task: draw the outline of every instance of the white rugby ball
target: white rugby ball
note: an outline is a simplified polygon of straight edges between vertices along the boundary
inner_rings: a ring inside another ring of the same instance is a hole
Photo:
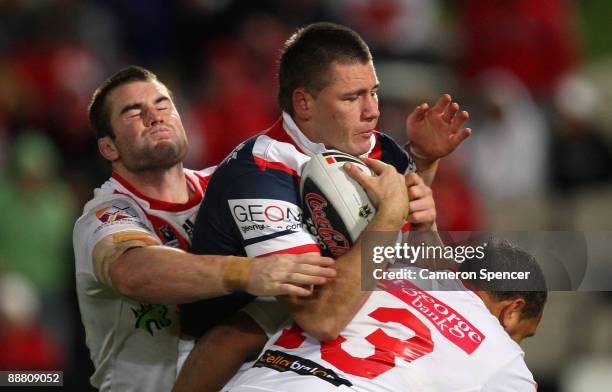
[[[305,165],[301,175],[300,192],[302,200],[303,218],[310,232],[318,239],[323,255],[333,257],[339,257],[349,249],[375,215],[376,209],[363,188],[343,170],[344,163],[351,162],[369,175],[375,175],[363,162],[351,155],[335,150],[329,150],[312,157],[310,161]]]

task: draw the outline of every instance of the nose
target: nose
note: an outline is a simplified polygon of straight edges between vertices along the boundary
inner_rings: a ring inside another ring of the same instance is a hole
[[[378,119],[380,114],[378,106],[378,101],[377,96],[373,95],[366,94],[365,97],[363,106],[362,111],[362,116],[363,120],[368,121],[373,121]]]
[[[145,126],[149,127],[155,125],[159,123],[163,123],[164,119],[162,113],[153,106],[146,108],[146,110],[144,119],[145,123]]]

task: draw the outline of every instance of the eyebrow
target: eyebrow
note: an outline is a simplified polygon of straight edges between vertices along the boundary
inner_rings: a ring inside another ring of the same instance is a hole
[[[135,109],[141,109],[143,105],[141,104],[143,103],[132,103],[134,104],[130,104],[123,107],[119,114],[120,116],[129,111]],[[166,96],[159,96],[154,102],[155,105],[161,102],[166,101],[170,101],[170,99]]]
[[[369,91],[378,89],[380,85],[378,82],[374,87],[370,89],[366,89],[364,88],[354,91],[348,92],[342,95],[343,97],[355,95],[361,95],[366,93]]]

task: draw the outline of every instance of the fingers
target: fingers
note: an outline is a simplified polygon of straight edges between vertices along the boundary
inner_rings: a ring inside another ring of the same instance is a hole
[[[432,108],[432,111],[437,113],[440,114],[444,112],[447,107],[451,102],[452,98],[449,94],[443,94]]]
[[[413,203],[414,201],[425,197],[431,194],[431,192],[428,187],[418,186],[411,186],[407,188],[409,200],[411,201],[411,209],[413,209],[414,208]]]
[[[414,172],[410,172],[405,175],[405,183],[407,187],[424,184],[424,182],[422,178],[418,174]]]
[[[323,257],[316,255],[297,255],[293,261],[293,265],[279,278],[277,283],[278,291],[275,295],[281,295],[286,294],[300,296],[307,296],[312,294],[312,285],[324,285],[329,279],[336,276],[336,271],[332,268],[319,266],[322,265],[333,265],[334,260],[329,258]]]
[[[454,117],[450,123],[450,128],[451,132],[456,132],[462,128],[465,123],[469,118],[469,113],[466,111],[461,111],[459,114]]]
[[[429,210],[411,212],[408,217],[408,222],[414,225],[421,225],[423,224],[432,225],[436,218],[436,214],[435,209],[427,209]]]
[[[371,183],[372,177],[367,174],[359,168],[354,164],[349,163],[345,163],[343,168],[348,175],[352,178],[368,192],[372,187]]]
[[[379,160],[363,157],[361,159],[375,174],[380,175],[386,169],[387,169],[391,166]]]
[[[424,197],[419,199],[413,200],[411,200],[410,205],[410,214],[418,212],[425,211],[431,209],[435,209],[435,204],[433,200],[433,198],[428,195]]]
[[[291,273],[299,273],[299,274],[325,278],[332,278],[336,276],[336,272],[334,268],[315,266],[317,265],[301,264],[296,264],[290,272]],[[315,282],[311,284],[316,284]]]
[[[464,140],[471,135],[472,132],[471,128],[465,128],[459,132],[455,135],[454,136],[455,142],[457,145],[461,143]]]
[[[302,264],[316,265],[324,267],[332,267],[335,263],[334,259],[327,257],[323,257],[317,254],[313,253],[303,254],[295,255],[295,263],[299,265]]]
[[[407,219],[411,224],[422,227],[419,229],[427,229],[433,225],[436,219],[436,214],[435,203],[431,194],[431,192],[418,199],[411,200],[410,205],[410,211]]]
[[[245,290],[251,294],[259,296],[290,295],[304,296],[311,294],[312,290],[309,286],[325,284],[330,279],[336,276],[336,272],[333,266],[335,260],[312,253],[311,254],[295,255],[288,254],[282,255],[273,255],[259,258],[255,258],[251,266],[249,282]]]
[[[426,102],[422,104],[418,105],[411,114],[409,118],[409,121],[422,121],[425,117],[426,112],[429,110],[429,106]]]
[[[431,188],[425,185],[421,177],[415,173],[410,173],[405,176],[405,180],[410,201],[410,207],[407,221],[414,225],[417,229],[422,230],[420,229],[428,230],[432,225],[435,222],[436,216],[435,204],[432,193]]]
[[[442,114],[442,117],[445,122],[450,123],[451,123],[457,113],[459,109],[459,104],[455,102],[452,102],[446,109]]]
[[[280,284],[278,288],[278,292],[270,295],[289,295],[303,297],[312,295],[312,290],[308,288],[298,286],[289,284]]]

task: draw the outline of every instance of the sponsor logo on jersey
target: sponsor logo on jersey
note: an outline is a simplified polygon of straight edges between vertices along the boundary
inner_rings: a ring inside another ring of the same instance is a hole
[[[414,309],[427,318],[438,331],[448,340],[468,354],[472,354],[480,345],[486,336],[480,331],[463,316],[448,305],[435,297],[428,292],[423,291],[411,283],[405,280],[400,280],[392,281],[388,280],[381,283],[382,288]]]
[[[136,217],[136,213],[134,211],[130,206],[112,205],[111,207],[107,207],[97,210],[95,214],[99,221],[103,223],[110,223],[128,219],[132,219]]]
[[[253,366],[254,368],[263,367],[269,368],[281,372],[290,371],[303,376],[314,376],[337,387],[343,385],[350,387],[354,385],[348,380],[340,377],[332,370],[322,366],[315,362],[308,359],[286,353],[281,351],[271,350],[266,350],[258,359]]]
[[[272,234],[285,232],[289,234],[302,228],[302,212],[300,208],[294,204],[280,200],[270,199],[230,199],[228,202],[233,218],[244,239],[252,239],[258,237]]]
[[[176,248],[180,248],[180,244],[178,239],[172,228],[168,225],[164,225],[159,228],[159,232],[161,233],[163,245]]]
[[[190,219],[188,219],[183,223],[182,228],[184,229],[190,240],[193,238],[194,224]]]

